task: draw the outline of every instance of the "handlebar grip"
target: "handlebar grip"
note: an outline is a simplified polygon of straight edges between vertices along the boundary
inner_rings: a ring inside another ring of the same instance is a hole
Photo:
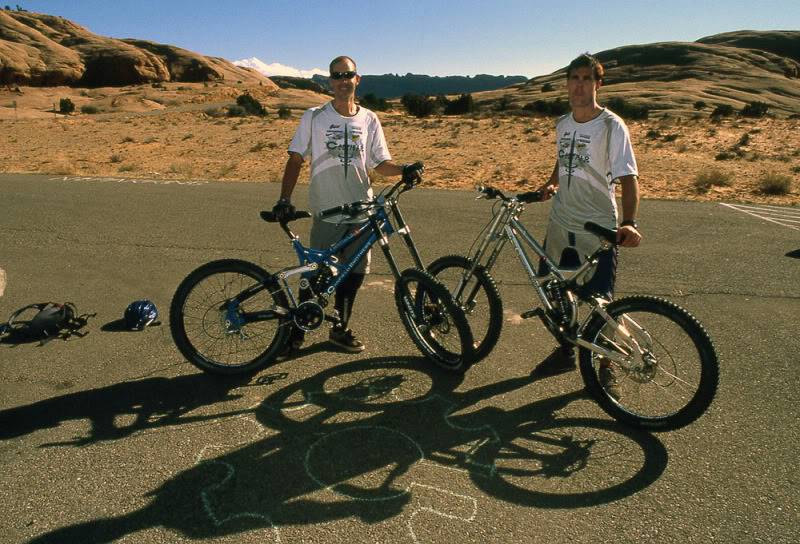
[[[612,244],[617,244],[617,231],[613,229],[609,229],[597,224],[593,222],[586,222],[583,227],[588,231],[604,239]]]
[[[287,222],[292,221],[297,219],[310,218],[311,214],[306,211],[295,211],[293,215],[287,218]],[[275,215],[272,211],[261,211],[260,215],[263,220],[269,222],[279,222]]]
[[[341,205],[343,206],[338,206],[324,210],[319,213],[319,217],[326,217],[342,213],[346,213],[345,210],[349,205]]]

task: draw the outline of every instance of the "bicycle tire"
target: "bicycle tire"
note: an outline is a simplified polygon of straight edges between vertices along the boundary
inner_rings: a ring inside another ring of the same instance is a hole
[[[415,268],[409,268],[402,272],[395,285],[395,299],[397,308],[405,328],[414,343],[424,356],[443,369],[453,372],[464,373],[474,361],[473,337],[463,311],[456,305],[447,289],[426,272]],[[421,299],[423,304],[417,304]]]
[[[492,351],[499,339],[503,323],[503,306],[501,297],[495,281],[486,268],[481,265],[475,267],[466,287],[462,291],[462,297],[455,296],[455,291],[466,271],[473,269],[473,261],[463,256],[455,255],[449,255],[438,258],[427,267],[427,271],[450,291],[455,301],[464,312],[469,323],[475,342],[475,358],[476,362],[485,358]],[[471,294],[477,284],[478,289],[472,301],[460,300]]]
[[[290,332],[285,319],[246,323],[234,331],[226,321],[226,315],[220,307],[224,302],[251,285],[261,282],[269,283],[268,289],[261,291],[251,299],[244,301],[238,311],[245,309],[265,310],[273,305],[288,307],[286,296],[272,280],[270,274],[255,264],[240,260],[219,260],[204,264],[189,274],[178,286],[170,306],[170,328],[173,339],[180,353],[191,363],[205,372],[228,375],[249,373],[268,365],[285,346]],[[195,293],[200,299],[195,301]]]
[[[615,398],[613,388],[606,388],[601,383],[600,370],[604,365],[601,357],[585,348],[580,348],[580,370],[587,388],[604,411],[620,422],[652,431],[674,430],[692,423],[708,409],[716,393],[719,379],[719,362],[712,340],[697,319],[680,306],[661,298],[649,296],[632,296],[619,299],[606,306],[605,310],[614,320],[627,325],[626,330],[635,331],[634,323],[647,333],[638,335],[639,343],[631,342],[607,329],[605,320],[596,314],[585,327],[581,337],[589,341],[620,352],[639,353],[643,355],[641,364],[634,369],[624,370],[618,365],[611,364],[617,374],[616,392],[620,398]]]

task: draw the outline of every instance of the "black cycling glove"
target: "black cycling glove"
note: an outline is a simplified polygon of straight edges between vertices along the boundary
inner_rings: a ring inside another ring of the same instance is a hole
[[[417,161],[416,163],[403,165],[402,170],[402,178],[401,178],[404,183],[411,184],[416,183],[421,180],[421,175],[424,170],[424,166],[421,161]]]
[[[293,217],[295,213],[295,208],[288,199],[284,198],[280,198],[275,205],[272,210],[272,212],[277,220],[280,222],[284,222]]]

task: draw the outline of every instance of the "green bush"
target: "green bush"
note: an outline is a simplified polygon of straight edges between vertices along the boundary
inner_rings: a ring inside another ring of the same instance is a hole
[[[554,90],[554,86],[553,84],[548,82],[548,83],[543,84],[542,88],[541,89],[542,92],[549,92]]]
[[[446,103],[443,112],[447,115],[461,115],[475,111],[475,106],[473,98],[470,94],[461,94],[458,99],[450,101],[445,98]]]
[[[246,93],[239,96],[236,101],[237,105],[245,111],[247,115],[265,116],[267,113],[263,105],[250,95]],[[229,109],[229,116],[230,114],[230,107]]]
[[[791,191],[792,181],[790,176],[774,173],[768,173],[761,177],[759,181],[759,191],[764,194],[771,195],[786,195]]]
[[[759,118],[765,116],[769,109],[769,105],[763,102],[753,101],[744,106],[740,112],[743,117]]]
[[[88,114],[95,114],[99,112],[99,110],[96,106],[92,105],[84,105],[82,106],[81,107],[81,113]]]
[[[423,118],[433,114],[435,107],[435,101],[429,97],[411,94],[406,94],[401,99],[401,103],[408,113],[418,118]]]
[[[649,108],[646,106],[642,106],[633,104],[620,97],[610,97],[604,104],[615,113],[626,119],[633,120],[644,120],[649,118]]]
[[[63,114],[68,114],[74,112],[75,106],[73,102],[68,98],[62,98],[59,102],[59,112]]]
[[[730,116],[734,114],[734,109],[732,105],[728,104],[720,104],[715,108],[711,114],[711,117],[719,118],[722,117],[726,117]]]
[[[560,116],[570,112],[569,103],[566,101],[559,98],[553,101],[539,100],[524,105],[522,110],[531,111],[541,114],[551,116]]]
[[[244,107],[237,105],[232,105],[227,108],[227,117],[242,117],[248,115]]]
[[[730,186],[732,182],[732,175],[715,168],[712,168],[699,172],[694,181],[694,187],[698,192],[705,193],[709,191],[712,186]]]
[[[375,111],[385,111],[389,109],[389,105],[386,99],[377,97],[374,93],[369,93],[359,98],[359,103],[365,107]]]
[[[280,119],[287,119],[291,118],[291,111],[288,107],[284,106],[280,106],[278,110],[277,114]]]
[[[708,106],[707,105],[704,101],[701,100],[697,100],[699,101],[694,102],[693,106],[695,110],[700,110],[704,109]]]

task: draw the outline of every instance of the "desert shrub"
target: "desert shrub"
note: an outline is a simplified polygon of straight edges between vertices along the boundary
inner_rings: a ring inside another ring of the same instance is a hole
[[[133,137],[129,136],[125,136],[121,141],[121,143],[131,143],[135,141]]]
[[[244,107],[237,105],[232,105],[227,107],[227,117],[239,117],[246,116],[247,113]]]
[[[721,151],[715,155],[715,160],[720,161],[733,159],[737,157],[737,154],[731,151]]]
[[[720,104],[715,107],[710,116],[714,118],[726,117],[730,116],[734,114],[734,109],[732,105],[728,104]]]
[[[378,97],[373,93],[369,93],[359,98],[360,104],[369,109],[376,111],[385,111],[389,109],[389,105],[386,99]]]
[[[732,175],[715,168],[711,169],[703,170],[697,175],[693,183],[696,190],[702,193],[708,192],[712,186],[730,186],[732,181]]]
[[[68,98],[62,98],[59,102],[59,112],[63,114],[68,114],[74,112],[75,106],[73,102]]]
[[[795,120],[800,119],[800,114],[795,113],[788,116],[788,119],[793,120]]]
[[[784,195],[789,193],[791,189],[792,181],[791,177],[786,175],[774,173],[767,173],[760,178],[758,183],[759,191],[764,194],[771,195]]]
[[[497,100],[494,104],[494,109],[497,111],[505,111],[510,108],[511,102],[510,98],[506,94]]]
[[[215,118],[221,117],[222,116],[226,114],[219,108],[215,107],[209,107],[204,110],[204,113],[210,117]]]
[[[554,90],[554,88],[553,84],[548,82],[548,83],[543,84],[542,88],[541,89],[542,92],[549,92]]]
[[[249,115],[263,116],[267,113],[263,105],[249,94],[245,93],[237,97],[236,101],[237,105],[245,111]],[[230,115],[230,107],[229,109],[229,117]]]
[[[530,111],[541,114],[551,116],[560,116],[568,113],[570,109],[568,102],[559,98],[553,101],[537,100],[531,103],[526,104],[523,106],[523,110]]]
[[[445,98],[446,103],[443,112],[447,115],[461,115],[475,111],[475,106],[473,98],[471,94],[462,94],[457,99],[450,101]]]
[[[769,109],[769,105],[766,103],[758,101],[753,101],[744,106],[740,112],[743,117],[747,117],[758,118],[763,117],[767,113]]]
[[[287,119],[291,118],[291,111],[288,107],[284,106],[281,106],[278,110],[277,114],[280,119]]]
[[[700,110],[704,109],[708,106],[707,105],[704,101],[701,100],[697,100],[699,101],[694,102],[693,106],[695,110]]]
[[[749,144],[750,140],[750,136],[748,133],[744,133],[737,143],[735,147],[745,146]]]
[[[800,166],[795,166],[790,170],[795,173],[800,173]]]
[[[99,112],[99,110],[96,106],[92,105],[88,104],[90,105],[85,105],[81,106],[81,113],[86,114],[95,114]]]
[[[401,99],[401,103],[409,114],[419,118],[427,117],[432,114],[435,108],[435,101],[429,97],[412,94],[406,94]]]
[[[626,119],[633,120],[641,120],[648,119],[649,115],[649,108],[645,106],[633,104],[620,97],[611,97],[606,101],[605,105],[615,113]]]
[[[124,164],[126,165],[122,165],[118,168],[118,172],[131,172],[136,170],[136,166],[132,164]]]
[[[121,163],[122,161],[122,157],[118,154],[112,154],[110,158],[110,162],[113,163]]]
[[[648,139],[657,139],[661,137],[661,133],[659,130],[655,129],[649,129],[646,134],[645,137]]]

